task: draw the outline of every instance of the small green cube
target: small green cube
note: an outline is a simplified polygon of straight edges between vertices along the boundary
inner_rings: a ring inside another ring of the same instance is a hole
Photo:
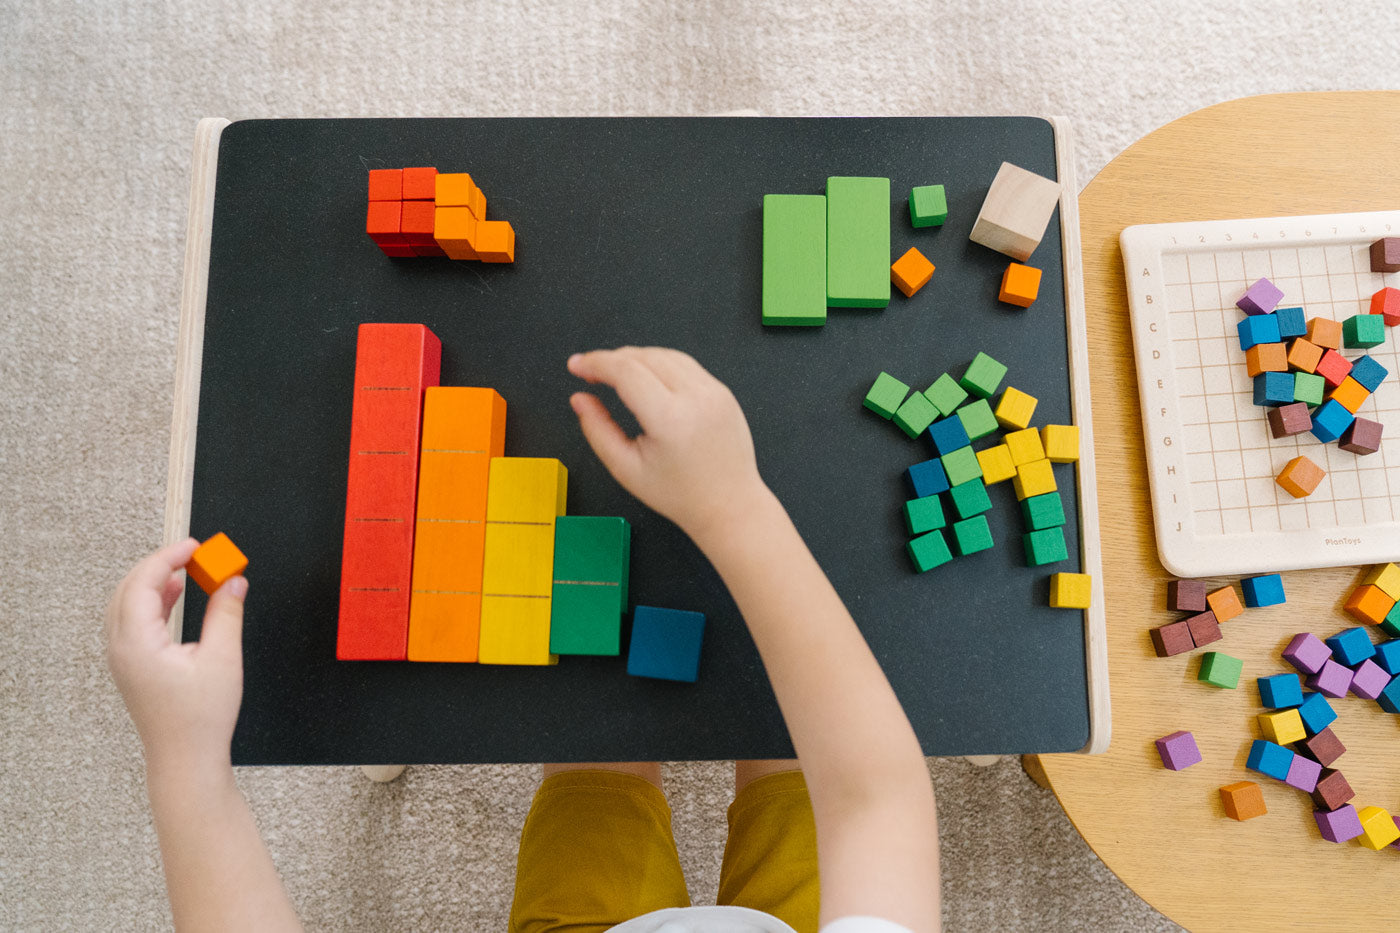
[[[1295,372],[1294,377],[1294,400],[1304,402],[1310,406],[1317,406],[1323,404],[1326,388],[1325,379],[1319,375],[1303,372]]]
[[[920,535],[930,531],[943,528],[945,524],[945,516],[939,496],[936,494],[906,501],[904,508],[904,515],[907,528],[911,535]]]
[[[899,406],[893,418],[894,422],[911,438],[915,438],[929,427],[938,416],[938,409],[920,392],[916,390]]]
[[[1379,626],[1384,632],[1392,638],[1400,638],[1400,602],[1396,602],[1398,603],[1393,607]]]
[[[1030,497],[1021,501],[1021,509],[1025,526],[1032,532],[1066,525],[1066,518],[1059,492],[1050,492],[1044,494]]]
[[[980,463],[974,451],[969,445],[953,451],[941,458],[942,465],[947,476],[950,486],[961,485],[975,479],[980,479],[982,475]]]
[[[994,542],[985,515],[977,515],[970,518],[954,523],[952,527],[957,553],[963,556],[992,548]]]
[[[906,549],[918,572],[923,572],[946,563],[953,558],[942,532],[935,530],[907,542]]]
[[[1343,323],[1343,342],[1345,348],[1371,348],[1382,344],[1385,338],[1384,315],[1364,313],[1347,318]]]
[[[924,392],[925,396],[939,409],[941,416],[945,417],[953,414],[958,407],[968,398],[968,393],[949,374],[944,373]]]
[[[1241,674],[1243,665],[1241,660],[1220,652],[1211,651],[1203,655],[1198,676],[1198,680],[1220,688],[1233,689],[1237,687]]]
[[[910,211],[912,227],[919,228],[933,226],[941,226],[946,220],[948,212],[944,185],[913,186],[910,196]]]
[[[1030,532],[1023,535],[1024,550],[1028,565],[1036,567],[1069,559],[1062,528],[1058,527],[1051,527]]]
[[[978,352],[959,383],[966,390],[972,395],[978,398],[986,399],[995,393],[1007,372],[1007,367],[983,352]]]
[[[960,408],[955,412],[961,421],[970,440],[976,440],[992,434],[1000,428],[989,402],[985,399],[978,399]]]
[[[903,403],[909,391],[909,387],[905,384],[887,373],[881,372],[864,399],[864,406],[886,419],[891,419]]]
[[[964,483],[950,488],[949,495],[955,510],[961,520],[989,511],[992,506],[984,483],[979,479],[974,479]]]

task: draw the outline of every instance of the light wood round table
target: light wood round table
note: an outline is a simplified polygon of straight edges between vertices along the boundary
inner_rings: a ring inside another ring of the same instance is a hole
[[[1284,573],[1287,605],[1255,610],[1224,624],[1225,639],[1212,646],[1244,660],[1240,688],[1224,691],[1195,681],[1201,652],[1164,659],[1154,656],[1147,629],[1175,619],[1164,608],[1166,575],[1155,546],[1119,233],[1131,224],[1400,209],[1400,91],[1270,95],[1231,101],[1190,114],[1146,136],[1112,161],[1080,195],[1084,266],[1109,646],[1113,733],[1110,751],[1101,756],[1047,755],[1026,759],[1028,773],[1042,772],[1080,834],[1115,873],[1155,908],[1192,931],[1400,929],[1400,850],[1375,851],[1321,840],[1307,795],[1243,768],[1261,708],[1254,677],[1290,670],[1279,655],[1292,634],[1305,630],[1327,636],[1355,624],[1340,608],[1361,571],[1349,568]],[[1333,702],[1340,716],[1333,729],[1349,749],[1338,763],[1357,793],[1354,803],[1400,812],[1400,718],[1355,697]],[[1269,814],[1243,823],[1225,818],[1217,788],[1250,779],[1262,786]],[[1152,742],[1177,729],[1193,731],[1205,761],[1180,772],[1163,769]]]

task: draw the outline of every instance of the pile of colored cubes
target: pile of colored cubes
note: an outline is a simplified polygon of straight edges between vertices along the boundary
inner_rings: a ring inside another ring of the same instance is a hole
[[[392,257],[445,257],[456,260],[477,260],[490,263],[509,263],[514,261],[515,233],[509,221],[486,219],[486,196],[467,173],[439,173],[434,166],[369,170],[366,232],[385,255]]]

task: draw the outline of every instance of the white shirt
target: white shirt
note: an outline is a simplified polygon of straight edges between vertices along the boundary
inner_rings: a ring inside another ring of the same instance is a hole
[[[608,933],[796,933],[790,925],[766,913],[736,906],[701,906],[684,908],[672,908],[655,911],[614,926]],[[821,928],[820,933],[913,933],[907,928],[889,921],[871,917],[846,917],[835,920]]]

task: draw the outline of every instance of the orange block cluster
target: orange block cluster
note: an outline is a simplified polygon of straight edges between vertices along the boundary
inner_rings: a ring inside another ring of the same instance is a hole
[[[415,167],[411,168],[370,170],[366,232],[385,254],[390,257],[433,256],[497,263],[514,262],[515,234],[510,222],[487,219],[487,198],[468,173],[439,173],[435,167]]]

